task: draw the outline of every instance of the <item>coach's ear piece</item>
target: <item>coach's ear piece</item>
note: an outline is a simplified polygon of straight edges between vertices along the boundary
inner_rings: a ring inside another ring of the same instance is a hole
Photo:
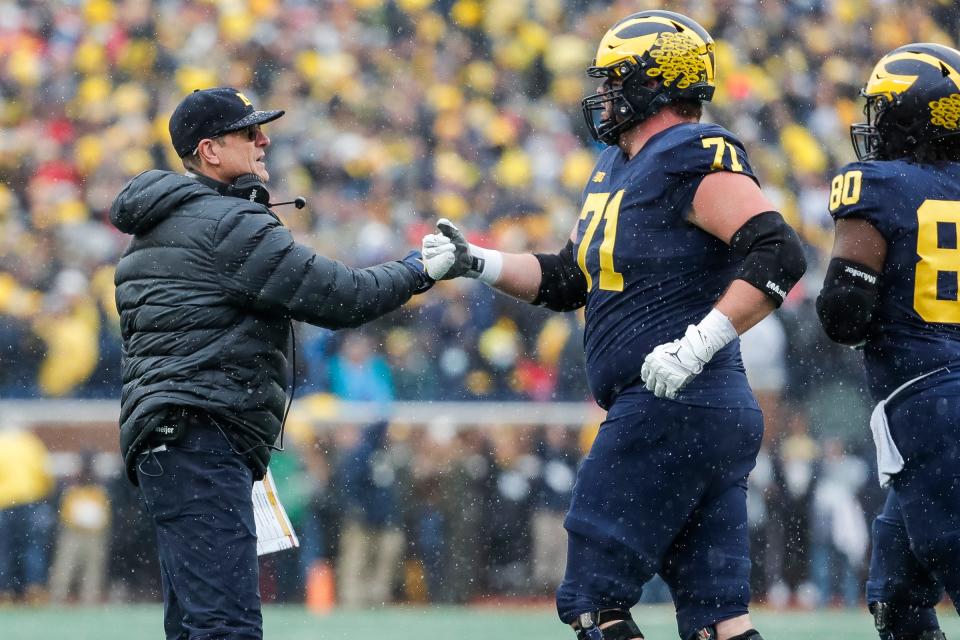
[[[232,181],[225,191],[224,195],[240,198],[261,204],[265,206],[269,206],[270,195],[263,181],[255,173],[247,173],[239,176]]]

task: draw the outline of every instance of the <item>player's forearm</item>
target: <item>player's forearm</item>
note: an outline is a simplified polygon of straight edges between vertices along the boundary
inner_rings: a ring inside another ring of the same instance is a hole
[[[738,334],[741,335],[759,322],[777,307],[769,296],[744,280],[737,279],[733,281],[727,290],[716,303],[715,308],[726,316]]]
[[[479,266],[474,272],[480,280],[522,301],[539,305],[554,311],[565,312],[579,309],[586,304],[587,289],[585,276],[575,261],[572,241],[568,242],[558,253],[518,254],[507,254],[470,245],[471,263]]]
[[[688,326],[682,338],[656,346],[645,358],[641,370],[641,377],[646,387],[658,397],[674,399],[693,377],[699,374],[715,354],[771,312],[776,305],[772,298],[745,280],[736,279],[730,286],[707,315],[696,324]]]
[[[515,254],[501,252],[502,260],[502,265],[499,277],[490,285],[498,290],[522,301],[530,303],[536,299],[540,287],[542,275],[540,263],[533,254]]]
[[[568,242],[560,254],[528,254],[507,253],[470,244],[460,230],[449,220],[440,219],[437,224],[438,231],[455,247],[455,262],[448,272],[449,277],[463,277],[474,278],[506,294],[525,302],[538,304],[554,310],[566,311],[582,307],[585,301],[585,281],[573,257],[572,242]],[[438,236],[425,236],[424,247]],[[551,286],[551,282],[559,281],[563,286]]]

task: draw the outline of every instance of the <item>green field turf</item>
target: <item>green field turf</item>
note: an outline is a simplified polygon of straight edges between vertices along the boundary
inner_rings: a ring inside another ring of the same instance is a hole
[[[444,608],[399,608],[351,613],[339,612],[319,617],[295,606],[270,606],[265,609],[265,639],[270,640],[318,640],[335,639],[368,640],[383,638],[391,640],[437,640],[441,639],[472,640],[573,640],[573,633],[560,626],[549,608],[520,609],[515,607]],[[0,638],[7,640],[59,639],[80,640],[150,640],[162,638],[162,609],[158,606],[107,606],[99,608],[0,608]],[[862,611],[779,612],[759,610],[754,613],[755,621],[767,640],[873,640],[877,638],[868,615]],[[635,617],[649,640],[673,640],[677,638],[672,609],[668,606],[646,606],[635,609]],[[947,638],[960,639],[960,621],[954,611],[945,608],[940,614]]]

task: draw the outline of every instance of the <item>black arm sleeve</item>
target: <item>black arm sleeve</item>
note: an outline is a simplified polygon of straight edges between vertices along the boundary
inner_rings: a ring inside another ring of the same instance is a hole
[[[764,293],[779,307],[788,293],[804,274],[806,269],[806,262],[801,241],[796,233],[784,220],[779,212],[769,211],[757,215],[751,218],[733,234],[730,245],[737,254],[743,257],[743,262],[736,277],[749,283]]]
[[[571,311],[581,308],[586,304],[587,288],[586,279],[575,259],[573,252],[573,244],[570,240],[558,254],[534,254],[541,266],[542,277],[539,290],[533,304],[546,307],[555,311]]]
[[[361,269],[352,268],[317,254],[310,248],[295,242],[291,233],[270,215],[264,212],[243,211],[237,215],[227,216],[219,225],[216,238],[217,267],[223,287],[235,303],[263,313],[285,315],[296,320],[332,329],[355,327],[381,316],[401,306],[420,288],[421,280],[412,269],[398,261]]]
[[[816,301],[816,309],[824,330],[831,339],[839,343],[855,345],[863,342],[866,337],[878,303],[880,274],[867,266],[842,258],[833,258],[829,264],[823,287]]]

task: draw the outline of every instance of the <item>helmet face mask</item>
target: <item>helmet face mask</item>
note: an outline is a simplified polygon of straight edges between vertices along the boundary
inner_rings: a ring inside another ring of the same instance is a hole
[[[609,145],[617,144],[621,134],[652,115],[665,105],[677,100],[710,101],[714,91],[714,43],[708,33],[694,21],[682,15],[666,11],[654,10],[633,14],[614,25],[601,40],[593,66],[587,69],[587,76],[607,79],[600,91],[583,99],[582,108],[587,125],[594,139]]]
[[[865,122],[852,124],[850,129],[852,145],[859,161],[885,159],[884,141],[880,131],[879,121],[885,110],[892,106],[900,105],[900,94],[893,94],[892,99],[888,99],[884,96],[866,96],[862,90],[860,95],[867,99],[864,106]]]
[[[960,137],[960,52],[945,46],[929,43],[915,43],[898,48],[879,59],[861,93],[865,100],[864,113],[867,121],[850,125],[851,140],[859,161],[890,160],[906,157],[922,160],[954,158]]]
[[[599,67],[590,67],[587,71],[588,76],[605,79],[602,90],[582,100],[582,107],[587,125],[594,139],[609,145],[615,145],[621,133],[630,128],[639,121],[638,107],[649,104],[655,98],[656,90],[644,85],[643,72],[639,65],[630,61],[623,61],[613,68]]]

